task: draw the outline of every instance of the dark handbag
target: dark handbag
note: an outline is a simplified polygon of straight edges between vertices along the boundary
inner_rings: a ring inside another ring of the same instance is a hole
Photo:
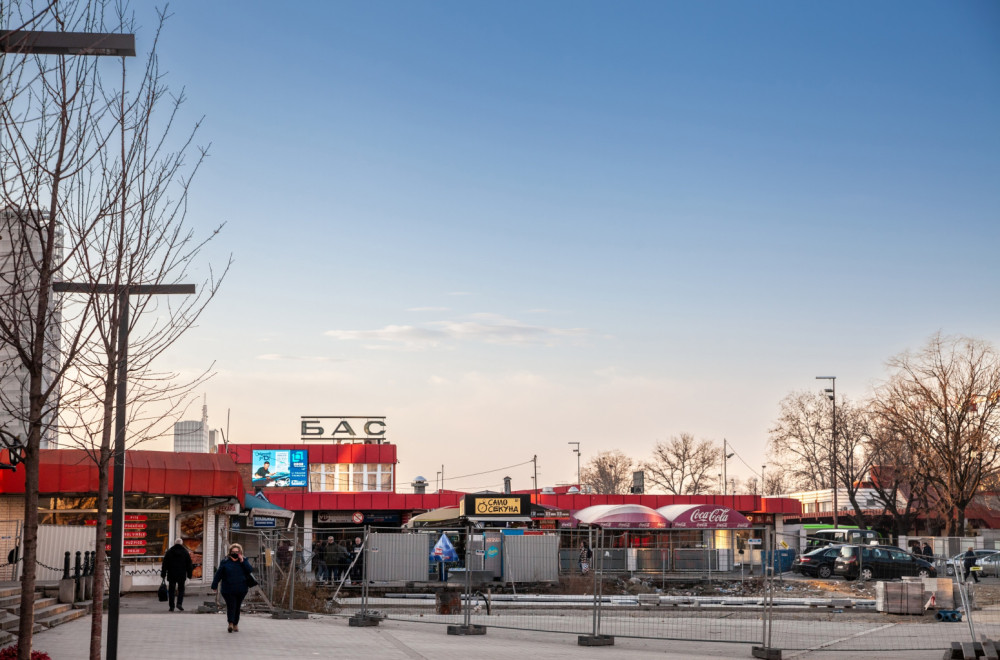
[[[168,588],[165,579],[162,579],[161,584],[158,590],[158,598],[159,602],[166,602],[168,599]]]
[[[253,588],[259,584],[253,573],[244,566],[244,570],[247,584],[248,588]]]

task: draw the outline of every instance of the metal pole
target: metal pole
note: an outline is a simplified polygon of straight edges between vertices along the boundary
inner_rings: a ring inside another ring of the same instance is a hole
[[[293,525],[292,532],[293,530],[291,563],[289,572],[290,588],[289,610],[294,611],[295,583],[295,573],[297,556],[297,525]]]
[[[359,557],[362,562],[362,570],[361,574],[362,584],[362,613],[367,615],[368,611],[368,600],[369,596],[368,589],[368,574],[370,561],[368,556],[370,535],[370,526],[364,525],[362,548],[359,553]]]
[[[472,545],[471,540],[472,529],[471,524],[467,522],[465,542],[465,581],[464,626],[468,629],[471,623],[471,602],[472,598],[471,591],[471,567],[470,554]]]
[[[726,440],[724,437],[722,440],[722,496],[725,497],[726,495],[726,465],[729,461],[729,459],[726,455]]]
[[[534,497],[531,501],[538,504],[538,495],[537,472],[537,455],[533,455],[532,461],[533,463],[533,483]]]
[[[121,571],[124,535],[125,481],[125,438],[127,389],[126,385],[127,373],[127,355],[129,324],[129,289],[123,289],[119,294],[118,363],[115,420],[114,464],[111,554],[109,561],[109,588],[107,660],[117,660],[120,602]]]
[[[592,529],[588,527],[588,542],[593,551],[594,559],[592,568],[593,574],[593,593],[594,599],[592,617],[592,636],[596,637],[598,633],[598,625],[597,614],[599,605],[598,584],[598,574],[600,569],[598,567],[598,557],[604,549],[598,547],[593,538]]]
[[[834,376],[832,380],[833,421],[832,422],[832,443],[833,459],[832,463],[833,475],[833,520],[834,528],[838,528],[838,491],[839,489],[837,481],[837,428],[836,405],[836,380]]]

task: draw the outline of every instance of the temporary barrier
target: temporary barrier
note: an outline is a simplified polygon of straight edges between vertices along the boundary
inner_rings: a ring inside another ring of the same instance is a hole
[[[482,634],[492,628],[576,634],[581,644],[608,644],[618,637],[724,642],[753,648],[763,658],[777,650],[843,652],[845,658],[863,652],[947,649],[952,641],[967,641],[975,635],[1000,639],[1000,603],[985,603],[975,584],[958,584],[949,608],[961,612],[960,625],[947,625],[955,615],[930,610],[924,614],[890,615],[874,611],[874,585],[838,580],[844,598],[811,598],[787,595],[793,583],[779,575],[794,552],[767,528],[742,529],[630,530],[587,528],[564,530],[450,528],[446,529],[348,528],[232,533],[254,552],[263,591],[277,607],[349,617],[352,625],[375,625],[383,619],[441,625],[456,634]],[[320,558],[328,559],[319,543],[332,534],[336,541],[359,539],[361,550],[351,554],[349,565],[333,566],[327,575],[316,575]],[[950,583],[933,579],[924,587],[941,594]]]

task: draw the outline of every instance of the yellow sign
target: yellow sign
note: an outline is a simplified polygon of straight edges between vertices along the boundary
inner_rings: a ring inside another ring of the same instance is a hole
[[[781,546],[785,549],[786,549],[789,547],[786,541],[781,541]]]
[[[474,499],[474,509],[472,515],[522,515],[522,499],[519,497],[478,497]]]

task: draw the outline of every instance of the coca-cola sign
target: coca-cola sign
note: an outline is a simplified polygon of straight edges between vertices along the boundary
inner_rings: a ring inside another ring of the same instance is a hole
[[[672,528],[709,529],[736,529],[747,528],[751,527],[751,522],[739,512],[729,507],[714,505],[691,505],[682,507],[663,507],[660,511],[669,519]]]

